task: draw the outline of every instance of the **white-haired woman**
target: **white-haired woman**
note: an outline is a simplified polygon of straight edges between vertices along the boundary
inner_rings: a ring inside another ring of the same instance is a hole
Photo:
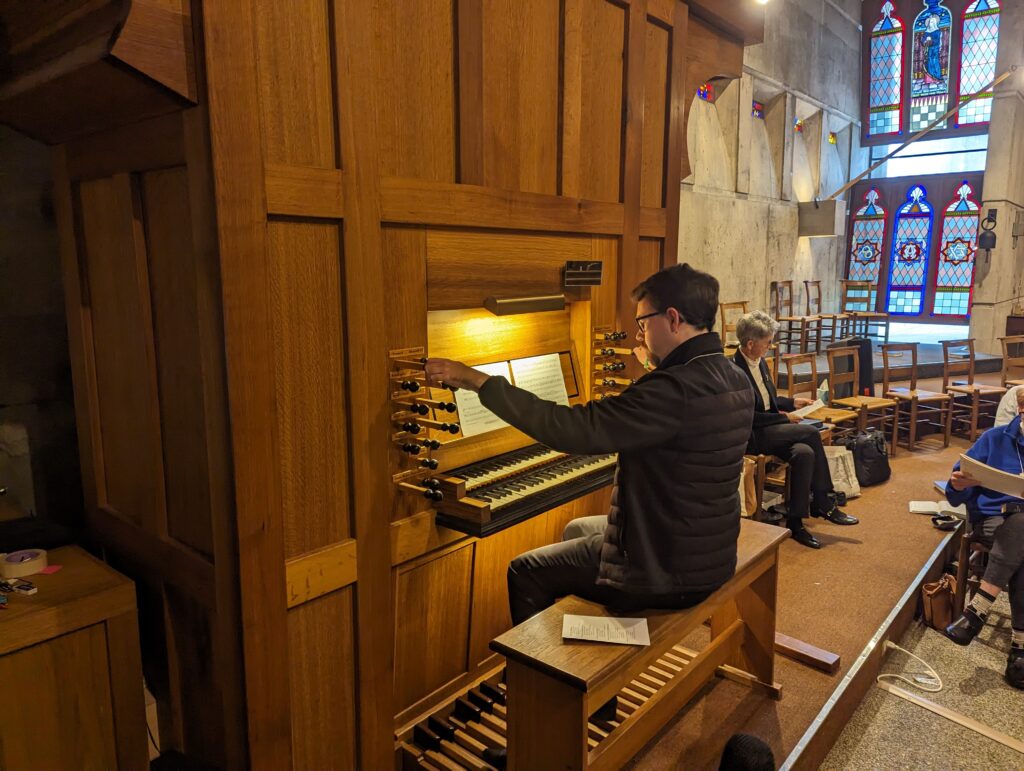
[[[830,472],[818,429],[812,425],[801,424],[799,417],[788,413],[812,403],[806,399],[793,399],[778,395],[764,358],[778,329],[778,323],[762,310],[743,315],[737,322],[736,333],[740,346],[733,358],[734,362],[749,378],[755,395],[755,408],[752,431],[748,447],[749,453],[774,455],[788,462],[790,467],[789,492],[787,525],[796,541],[811,548],[820,548],[821,544],[805,527],[803,520],[809,516],[821,517],[841,526],[857,524],[858,520],[839,509],[836,504]]]

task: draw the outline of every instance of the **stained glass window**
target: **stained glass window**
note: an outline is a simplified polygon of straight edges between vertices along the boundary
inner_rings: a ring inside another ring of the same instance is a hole
[[[754,100],[752,103],[752,116],[755,118],[762,119],[763,120],[765,116],[763,103]]]
[[[960,102],[979,92],[994,79],[995,72],[1000,13],[999,0],[975,0],[965,8],[963,17],[959,95]],[[957,125],[967,125],[989,122],[991,113],[992,94],[990,90],[966,106],[957,115]]]
[[[793,125],[794,129],[797,133],[802,133],[804,124],[802,120],[794,117],[794,121]]]
[[[712,102],[715,100],[715,94],[713,85],[709,83],[705,83],[697,88],[697,96],[701,98],[702,100]]]
[[[874,186],[865,195],[866,204],[854,213],[847,279],[855,281],[870,281],[877,284],[884,236],[886,211],[879,205],[880,195]]]
[[[908,190],[906,203],[897,211],[891,248],[887,302],[887,310],[890,314],[905,315],[918,315],[922,309],[925,284],[931,239],[932,209],[926,198],[927,192],[921,185],[914,185]]]
[[[948,110],[951,15],[949,10],[941,4],[941,0],[924,0],[925,9],[916,16],[913,28],[913,49],[911,85],[910,130],[916,132],[926,127]],[[945,128],[945,122],[937,124],[936,128]]]
[[[935,298],[931,315],[969,316],[979,221],[979,206],[971,197],[974,191],[965,181],[957,191],[957,197],[945,210],[938,259]]]
[[[893,14],[894,10],[893,3],[886,1],[881,8],[882,17],[873,27],[870,46],[869,135],[881,135],[900,132],[902,128],[903,41],[904,37],[903,22]]]

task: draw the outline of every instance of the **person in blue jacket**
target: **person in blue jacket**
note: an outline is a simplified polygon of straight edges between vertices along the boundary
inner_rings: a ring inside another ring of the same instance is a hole
[[[963,614],[943,631],[946,636],[958,645],[968,645],[981,630],[994,600],[1004,588],[1008,588],[1011,611],[1012,638],[1005,677],[1010,686],[1024,690],[1024,500],[988,489],[962,471],[958,461],[947,485],[947,499],[954,505],[966,504],[973,532],[991,543],[988,566],[977,592]],[[1017,394],[1018,415],[1007,425],[994,427],[985,432],[965,455],[1002,471],[1024,475],[1024,434],[1021,429],[1024,412],[1024,389]]]

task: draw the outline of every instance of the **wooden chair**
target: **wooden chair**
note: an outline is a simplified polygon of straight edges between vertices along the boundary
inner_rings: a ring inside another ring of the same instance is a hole
[[[720,303],[720,314],[722,331],[721,338],[724,346],[728,348],[736,348],[739,344],[735,334],[736,328],[736,323],[739,317],[749,312],[749,301],[739,301],[741,302]]]
[[[849,315],[849,333],[866,337],[875,336],[887,344],[889,336],[889,314],[875,310],[878,289],[876,284],[870,281],[857,281],[841,280],[842,294],[839,312]]]
[[[959,617],[977,589],[987,567],[990,545],[977,539],[969,529],[969,523],[964,523],[968,530],[963,533],[961,537],[957,562],[956,583],[956,589],[953,606],[953,619]]]
[[[1002,387],[1024,385],[1024,378],[1011,379],[1010,375],[1019,374],[1013,370],[1024,370],[1024,335],[999,337],[1002,346],[1003,358],[1001,377],[1001,383]]]
[[[901,431],[906,430],[907,438],[907,448],[912,451],[917,443],[919,423],[923,423],[941,429],[944,446],[949,446],[952,409],[952,398],[949,394],[917,389],[917,343],[886,343],[881,346],[883,365],[883,396],[897,399],[900,404],[897,426],[897,442]],[[910,387],[892,386],[894,371],[909,370]],[[892,359],[904,355],[911,360],[909,364],[892,364]]]
[[[784,355],[781,360],[786,369],[787,387],[787,396],[793,399],[803,395],[813,401],[817,398],[818,379],[816,365],[816,356],[812,353]],[[854,427],[859,415],[855,410],[827,407],[823,407],[808,415],[809,419],[817,420],[834,425],[842,429]],[[797,367],[809,366],[809,379],[797,379],[807,373],[797,371]]]
[[[775,319],[780,325],[777,339],[780,349],[784,347],[786,353],[798,352],[803,353],[820,348],[821,341],[821,320],[816,316],[802,316],[794,315],[794,297],[792,280],[772,282],[771,302]]]
[[[490,648],[505,657],[507,680],[507,742],[509,771],[558,768],[569,770],[621,768],[675,716],[716,674],[779,699],[782,687],[775,682],[776,610],[779,546],[789,535],[788,530],[745,519],[740,524],[735,575],[701,603],[689,609],[630,612],[647,619],[650,646],[604,645],[562,638],[563,618],[566,614],[606,617],[616,615],[604,606],[570,595],[491,641]],[[615,695],[620,709],[614,722],[595,725],[587,717]],[[710,619],[710,641],[700,652],[683,647],[689,636]]]
[[[859,350],[856,346],[827,349],[826,353],[829,370],[829,405],[836,407],[854,409],[858,414],[857,429],[863,431],[869,428],[876,428],[890,437],[891,455],[895,456],[897,445],[897,427],[899,420],[899,402],[893,398],[862,395],[857,393],[859,381]],[[844,395],[848,384],[850,396]]]
[[[753,515],[755,519],[768,522],[766,509],[764,505],[764,495],[767,488],[771,487],[778,491],[783,497],[783,502],[789,501],[789,484],[788,463],[774,455],[757,454],[744,456],[754,463],[753,475],[757,502],[757,508]]]
[[[822,343],[834,342],[847,336],[850,317],[846,314],[841,312],[835,313],[827,313],[823,312],[821,280],[804,280],[806,301],[805,310],[806,316],[815,316],[820,319],[819,326],[820,335]]]
[[[974,339],[940,341],[943,348],[943,392],[951,395],[953,399],[952,405],[951,432],[960,429],[972,443],[978,432],[979,422],[983,414],[987,417],[991,417],[993,423],[999,401],[1007,389],[1001,386],[993,386],[974,383],[975,375],[975,362]],[[951,380],[955,375],[967,375],[967,380]],[[961,350],[966,351],[966,355],[957,355]]]

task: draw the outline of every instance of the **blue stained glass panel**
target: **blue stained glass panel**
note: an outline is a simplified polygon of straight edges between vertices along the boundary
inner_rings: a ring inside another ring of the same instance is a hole
[[[941,0],[924,0],[925,9],[920,12],[914,21],[911,84],[910,130],[915,132],[926,127],[946,112],[949,90],[951,14],[947,8],[941,4]],[[936,128],[944,128],[944,122],[937,124]]]
[[[906,203],[897,211],[891,249],[887,301],[888,313],[904,315],[920,313],[922,304],[931,242],[932,209],[926,198],[926,191],[921,185],[914,185],[908,191]]]
[[[878,204],[880,197],[876,188],[871,188],[865,195],[866,204],[855,212],[853,222],[850,253],[848,257],[848,265],[847,276],[849,280],[878,282],[880,261],[884,236],[886,211]]]
[[[966,7],[963,15],[959,95],[961,103],[973,95],[982,91],[995,76],[996,58],[999,30],[1000,8],[998,0],[976,0]],[[957,126],[988,122],[991,115],[992,99],[991,95],[980,97],[961,109],[957,115]]]
[[[882,16],[872,30],[870,49],[869,120],[868,134],[873,135],[897,133],[902,129],[901,112],[902,97],[903,45],[904,32],[902,20],[892,15],[894,8],[891,2],[885,2],[881,8]]]
[[[939,262],[936,277],[936,291],[932,314],[965,316],[969,314],[977,245],[977,235],[979,223],[979,205],[970,197],[974,191],[965,181],[957,191],[957,197],[945,210],[938,258]]]

